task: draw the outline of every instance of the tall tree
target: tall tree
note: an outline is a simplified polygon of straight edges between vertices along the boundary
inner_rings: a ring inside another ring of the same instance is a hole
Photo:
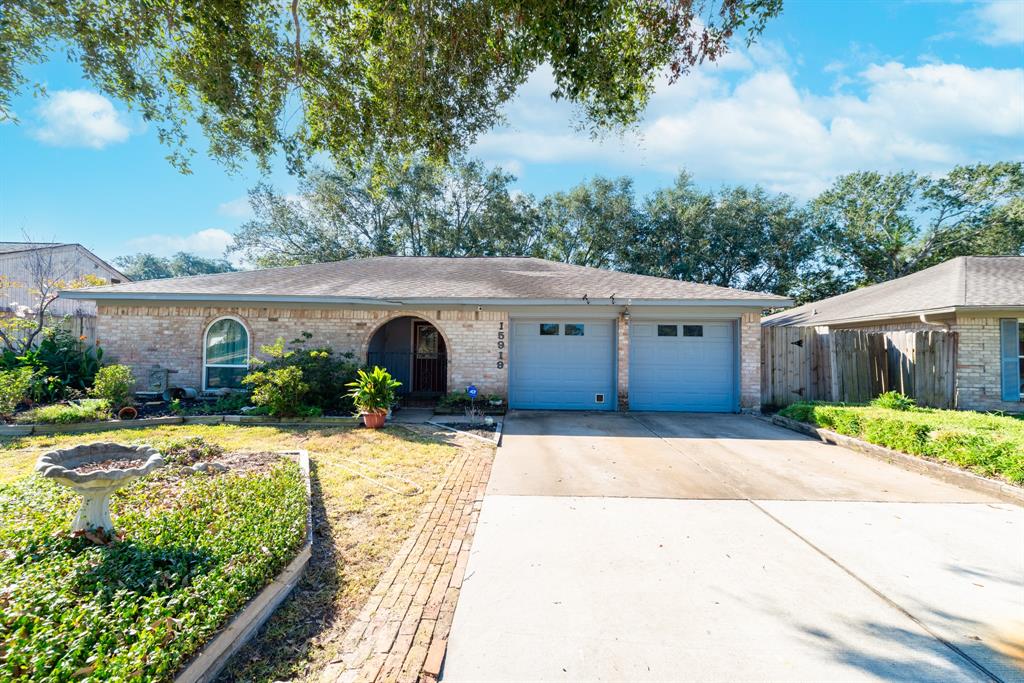
[[[536,224],[531,200],[513,194],[509,188],[514,177],[499,169],[488,170],[479,162],[456,158],[451,165],[440,165],[420,157],[407,162],[395,162],[386,174],[341,169],[315,172],[301,182],[298,197],[282,196],[266,185],[257,186],[249,195],[256,217],[244,224],[236,234],[230,250],[244,255],[245,259],[263,267],[329,261],[372,255],[421,255],[452,256],[518,253],[530,249]]]
[[[635,239],[641,220],[636,203],[631,179],[624,177],[613,179],[597,177],[566,192],[556,192],[545,197],[538,206],[540,229],[539,242],[534,250],[536,254],[548,259],[581,265],[609,268],[618,267],[629,244]]]
[[[140,253],[115,258],[115,263],[127,276],[134,280],[145,280],[227,272],[236,270],[232,264],[225,259],[204,258],[187,252],[179,252],[170,257],[161,257],[148,253]]]
[[[840,293],[853,287],[876,283],[900,277],[955,256],[973,254],[1019,254],[1024,246],[1021,204],[1024,199],[1024,162],[1003,162],[954,167],[947,175],[935,178],[909,173],[882,174],[875,172],[861,172],[842,176],[812,203],[813,226],[819,245],[815,258],[810,260],[804,277],[818,282],[817,295]],[[824,291],[819,284],[824,282],[830,283]]]
[[[795,284],[799,265],[811,251],[811,240],[805,225],[805,216],[792,197],[784,195],[770,196],[763,188],[726,187],[717,193],[698,189],[688,173],[680,174],[673,186],[656,191],[647,201],[644,208],[645,222],[641,237],[634,241],[622,266],[631,271],[716,285],[787,294]]]
[[[139,109],[172,147],[171,160],[185,170],[190,154],[186,134],[188,123],[197,122],[209,140],[211,156],[232,162],[250,154],[265,166],[274,154],[282,151],[293,169],[320,151],[342,160],[363,158],[370,150],[383,150],[388,156],[423,151],[439,159],[465,147],[500,118],[501,108],[539,65],[549,64],[556,84],[552,96],[576,103],[596,128],[633,123],[651,95],[655,78],[667,70],[676,78],[700,61],[716,59],[726,51],[729,39],[742,30],[752,40],[781,9],[781,0],[550,0],[414,3],[377,0],[204,0],[5,0],[0,13],[0,119],[12,117],[11,98],[30,83],[25,69],[58,50],[80,65],[86,79],[102,91]]]

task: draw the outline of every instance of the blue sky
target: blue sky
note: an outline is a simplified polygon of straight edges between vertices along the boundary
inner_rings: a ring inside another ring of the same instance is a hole
[[[568,188],[596,174],[632,176],[640,193],[668,184],[685,167],[700,184],[756,183],[806,199],[827,186],[837,174],[864,169],[909,169],[935,174],[959,163],[1024,159],[1024,0],[981,2],[927,2],[786,0],[784,10],[753,48],[738,47],[716,66],[703,67],[671,86],[660,84],[642,123],[624,135],[597,140],[575,129],[573,108],[549,100],[550,77],[542,68],[507,107],[507,124],[481,137],[471,153],[518,174],[517,188],[535,194]],[[59,58],[33,70],[31,75],[47,83],[48,98],[21,97],[14,102],[21,123],[0,125],[0,240],[19,240],[25,231],[36,240],[79,241],[105,258],[143,250],[166,255],[182,249],[218,256],[247,215],[246,190],[262,178],[252,165],[232,174],[204,156],[205,141],[196,133],[192,175],[182,176],[171,167],[152,127],[81,79],[77,66]],[[267,179],[285,192],[293,191],[296,183],[280,166]]]

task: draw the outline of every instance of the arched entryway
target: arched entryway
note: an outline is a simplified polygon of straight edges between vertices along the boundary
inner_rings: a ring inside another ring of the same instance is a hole
[[[433,324],[426,320],[410,316],[403,316],[389,321],[380,327],[370,339],[367,352],[367,365],[377,365],[386,368],[391,375],[403,385],[398,390],[399,394],[417,396],[436,396],[447,392],[447,346],[443,336]]]

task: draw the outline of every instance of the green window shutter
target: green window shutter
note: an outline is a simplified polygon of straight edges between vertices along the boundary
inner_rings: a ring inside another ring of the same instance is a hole
[[[1020,339],[1017,319],[1000,319],[1000,326],[1001,372],[1002,384],[1001,398],[1005,401],[1021,401],[1021,395],[1020,356]]]

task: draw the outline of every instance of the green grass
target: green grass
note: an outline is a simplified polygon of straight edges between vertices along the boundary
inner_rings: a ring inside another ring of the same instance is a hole
[[[36,476],[24,477],[0,487],[0,681],[117,680],[168,680],[239,609],[293,558],[305,535],[305,486],[297,464],[284,458],[270,468],[255,473],[188,476],[179,480],[158,471],[115,494],[111,503],[116,525],[124,534],[124,541],[103,547],[68,533],[78,498],[62,486]]]
[[[843,434],[914,455],[931,457],[963,467],[981,475],[1000,477],[1017,484],[1024,484],[1024,421],[1011,416],[986,413],[918,408],[897,410],[875,406],[853,406],[813,403],[798,403],[779,411],[782,416],[817,425]]]

